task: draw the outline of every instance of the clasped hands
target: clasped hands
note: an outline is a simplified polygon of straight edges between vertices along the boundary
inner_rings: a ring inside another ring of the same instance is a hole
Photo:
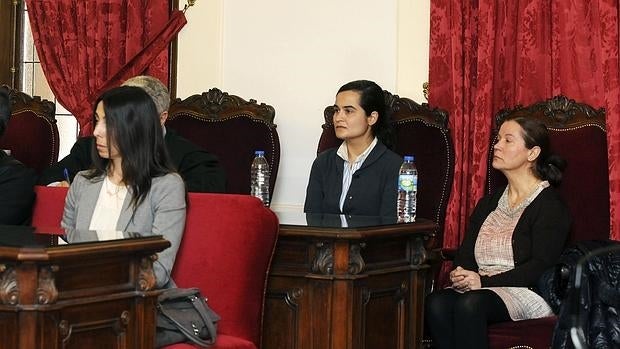
[[[481,284],[480,275],[476,272],[464,269],[459,266],[451,271],[449,275],[452,286],[455,290],[462,292],[479,289],[481,288]]]

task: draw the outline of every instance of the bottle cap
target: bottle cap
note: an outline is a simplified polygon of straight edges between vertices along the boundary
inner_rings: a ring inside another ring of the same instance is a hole
[[[412,155],[405,155],[404,157],[404,161],[414,161],[415,157]]]
[[[256,150],[255,153],[256,156],[263,155],[264,155],[265,152],[262,150]]]

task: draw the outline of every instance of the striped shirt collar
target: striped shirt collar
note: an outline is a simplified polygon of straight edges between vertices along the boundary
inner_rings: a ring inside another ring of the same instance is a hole
[[[353,165],[362,163],[374,148],[379,140],[375,136],[370,145],[354,160]],[[342,158],[345,162],[345,164],[349,164],[348,155],[348,150],[346,145],[346,141],[342,142],[337,151],[337,155]]]

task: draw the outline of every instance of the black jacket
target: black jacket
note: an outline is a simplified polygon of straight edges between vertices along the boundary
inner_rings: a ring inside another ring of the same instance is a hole
[[[371,216],[396,216],[397,185],[399,170],[403,160],[399,155],[393,152],[380,142],[377,143],[362,165],[354,174],[341,213],[339,206],[339,202],[342,191],[344,160],[337,155],[337,148],[330,149],[320,154],[314,161],[310,175],[304,208],[304,212],[313,213],[326,213]]]
[[[503,286],[526,287],[535,287],[538,279],[544,271],[556,263],[565,245],[570,227],[570,215],[567,207],[553,188],[549,187],[541,191],[537,197],[527,206],[515,227],[512,240],[515,268],[511,270],[492,276],[481,276],[482,287]],[[490,213],[496,209],[504,188],[480,200],[471,216],[467,232],[454,260],[454,266],[460,266],[467,270],[478,271],[478,267],[474,255],[474,249],[480,228]]]
[[[570,331],[579,307],[578,325],[583,329],[585,338],[590,348],[620,348],[620,241],[607,241],[582,241],[564,251],[557,265],[545,272],[539,283],[539,289],[542,295],[559,318],[554,329],[552,348],[557,349],[574,349],[571,338]],[[580,292],[577,294],[574,288],[575,280],[575,267],[581,258],[599,249],[614,246],[616,252],[606,253],[588,257],[585,261]]]
[[[225,174],[216,157],[195,145],[167,127],[164,140],[172,163],[184,180],[189,192],[225,192]],[[91,149],[94,137],[84,137],[78,139],[67,156],[55,164],[43,171],[38,180],[39,184],[46,185],[53,182],[65,180],[64,175],[64,169],[68,170],[71,180],[80,171],[90,168],[92,164]]]
[[[4,151],[0,150],[0,224],[9,225],[28,225],[30,221],[35,194],[33,189],[36,179],[35,171],[26,167],[20,162],[10,156],[6,155]]]

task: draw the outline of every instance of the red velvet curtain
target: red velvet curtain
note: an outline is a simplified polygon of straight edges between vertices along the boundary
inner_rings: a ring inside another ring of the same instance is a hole
[[[129,0],[27,0],[28,12],[34,40],[44,73],[55,96],[78,120],[81,135],[88,135],[92,133],[92,104],[103,89],[118,85],[124,80],[134,75],[147,74],[157,77],[164,83],[168,83],[168,44],[185,24],[186,20],[182,12],[176,11],[169,17],[169,1]]]
[[[455,174],[445,227],[444,246],[455,247],[459,245],[464,233],[468,217],[484,190],[487,152],[493,116],[501,109],[521,104],[525,105],[561,94],[596,107],[605,107],[607,114],[611,203],[611,238],[620,240],[620,138],[619,39],[618,0],[572,0],[560,1],[538,0],[487,0],[469,1],[431,0],[430,77],[430,90],[429,103],[448,110],[455,148]]]

